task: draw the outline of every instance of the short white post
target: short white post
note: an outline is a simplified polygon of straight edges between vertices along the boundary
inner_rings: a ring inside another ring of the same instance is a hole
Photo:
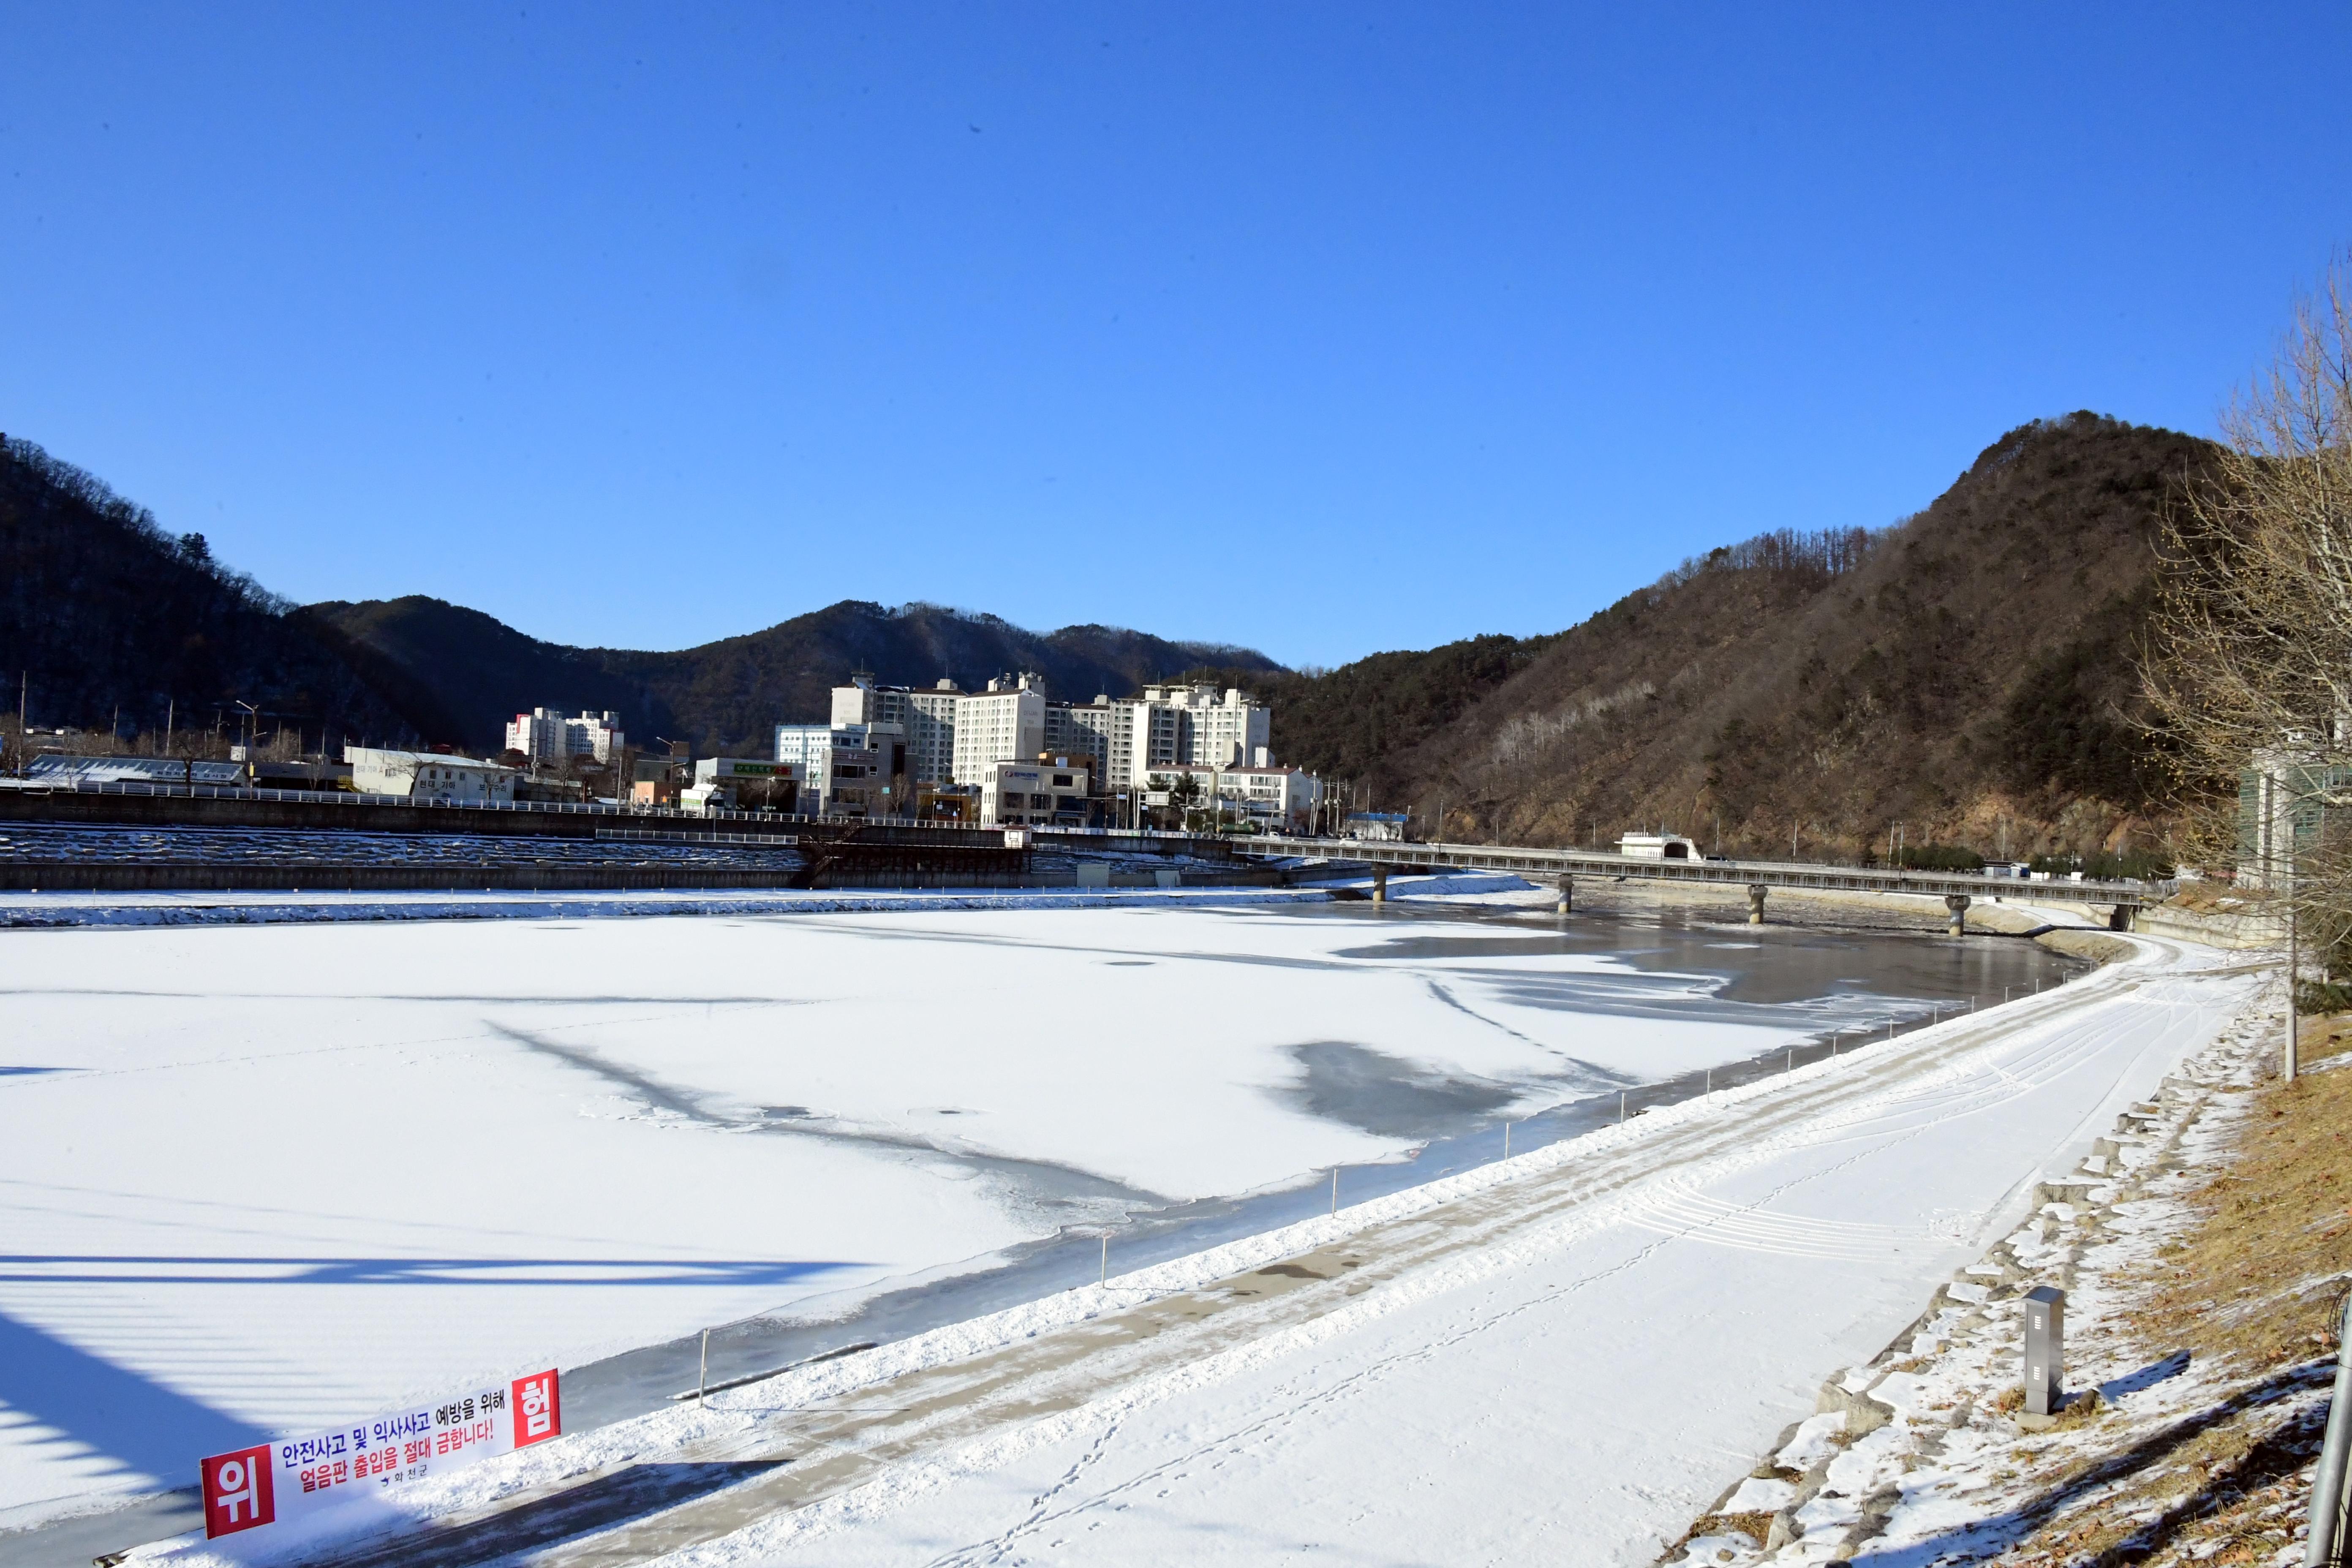
[[[1621,1090],[1621,1123],[1626,1120],[1626,1091]]]
[[[1332,1173],[1331,1190],[1331,1215],[1336,1217],[1338,1193],[1339,1187],[1339,1168],[1335,1166]]]
[[[703,1405],[705,1390],[707,1386],[709,1330],[705,1329],[701,1335],[701,1351],[700,1370],[698,1373],[697,1396],[698,1409]]]
[[[1706,1069],[1706,1092],[1712,1093],[1712,1067]]]
[[[1503,1157],[1506,1162],[1510,1158],[1510,1143],[1511,1123],[1507,1119],[1503,1130]]]
[[[1784,1070],[1793,1072],[1793,1047],[1789,1050],[1787,1063]]]
[[[1101,1237],[1101,1265],[1098,1283],[1107,1287],[1108,1268],[1108,1231]]]

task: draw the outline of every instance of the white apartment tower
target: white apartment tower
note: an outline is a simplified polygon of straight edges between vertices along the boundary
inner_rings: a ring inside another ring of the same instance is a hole
[[[1151,767],[1181,764],[1217,767],[1269,765],[1269,709],[1236,688],[1219,692],[1213,685],[1149,685],[1139,697],[1110,704],[1106,784],[1114,792],[1131,788]]]
[[[986,782],[989,763],[1003,760],[1034,761],[1045,748],[1045,704],[1042,680],[1033,674],[991,679],[985,691],[964,694],[956,704],[951,779],[958,784],[980,785]]]
[[[572,757],[592,757],[599,763],[610,763],[626,745],[616,712],[583,712],[572,719],[554,710],[538,707],[529,713],[518,713],[507,726],[506,748],[524,753],[532,765],[541,765]]]
[[[995,762],[1034,763],[1040,755],[1064,756],[1081,765],[1099,793],[1124,793],[1137,788],[1152,767],[1269,768],[1269,710],[1244,691],[1205,685],[1147,685],[1139,697],[1117,700],[1099,694],[1089,703],[1048,703],[1041,677],[1028,672],[991,679],[983,691],[965,692],[945,679],[930,689],[879,685],[869,672],[858,671],[848,685],[833,688],[830,728],[836,731],[867,726],[904,731],[906,772],[910,784],[985,784]]]

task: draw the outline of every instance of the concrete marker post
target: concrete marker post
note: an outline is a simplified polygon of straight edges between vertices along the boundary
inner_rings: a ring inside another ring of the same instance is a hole
[[[706,1328],[701,1334],[700,1368],[698,1380],[697,1399],[698,1409],[702,1407],[707,1385],[708,1360],[708,1343],[710,1331]]]
[[[2065,1293],[2055,1288],[2042,1285],[2028,1292],[2024,1299],[2024,1410],[2029,1415],[2045,1417],[2056,1415],[2063,1399],[2063,1347]]]
[[[1336,1218],[1339,1169],[1335,1166],[1332,1173],[1331,1190],[1331,1215]]]
[[[1106,1230],[1101,1238],[1101,1259],[1098,1284],[1107,1287],[1108,1268],[1108,1235]]]

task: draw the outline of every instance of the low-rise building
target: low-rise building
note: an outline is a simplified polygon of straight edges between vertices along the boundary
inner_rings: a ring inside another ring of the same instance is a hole
[[[793,813],[798,810],[803,781],[798,763],[758,759],[707,758],[695,761],[692,784],[679,792],[678,804],[687,810],[734,809],[762,810]]]
[[[352,766],[353,789],[362,794],[402,796],[415,800],[471,804],[509,804],[514,802],[517,770],[505,764],[446,753],[346,746],[343,759]]]
[[[1361,812],[1347,815],[1342,823],[1342,837],[1363,841],[1401,841],[1406,838],[1411,818],[1407,814]]]
[[[1219,828],[1273,833],[1307,831],[1322,798],[1320,778],[1301,769],[1256,765],[1226,767],[1173,763],[1144,769],[1140,780],[1145,800],[1155,805],[1207,812],[1213,809]]]
[[[1083,759],[1047,756],[1031,763],[1001,760],[987,763],[980,786],[980,826],[1084,826],[1089,824],[1089,774]]]
[[[803,813],[824,816],[876,816],[899,815],[905,767],[905,731],[898,724],[878,722],[859,724],[778,725],[775,730],[775,761],[795,767]]]
[[[1705,858],[1699,846],[1689,837],[1662,831],[1655,833],[1628,833],[1621,836],[1617,853],[1629,858],[1649,859],[1699,860]]]

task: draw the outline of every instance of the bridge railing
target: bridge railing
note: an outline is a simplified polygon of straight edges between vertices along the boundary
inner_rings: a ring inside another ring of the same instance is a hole
[[[1741,883],[1933,894],[1962,893],[1990,898],[2140,904],[2161,902],[2178,890],[2177,881],[2035,879],[1958,872],[1867,868],[1806,862],[1661,859],[1591,850],[1400,841],[1267,838],[1234,839],[1236,853],[1251,857],[1344,859],[1391,866],[1592,874],[1651,880]]]

